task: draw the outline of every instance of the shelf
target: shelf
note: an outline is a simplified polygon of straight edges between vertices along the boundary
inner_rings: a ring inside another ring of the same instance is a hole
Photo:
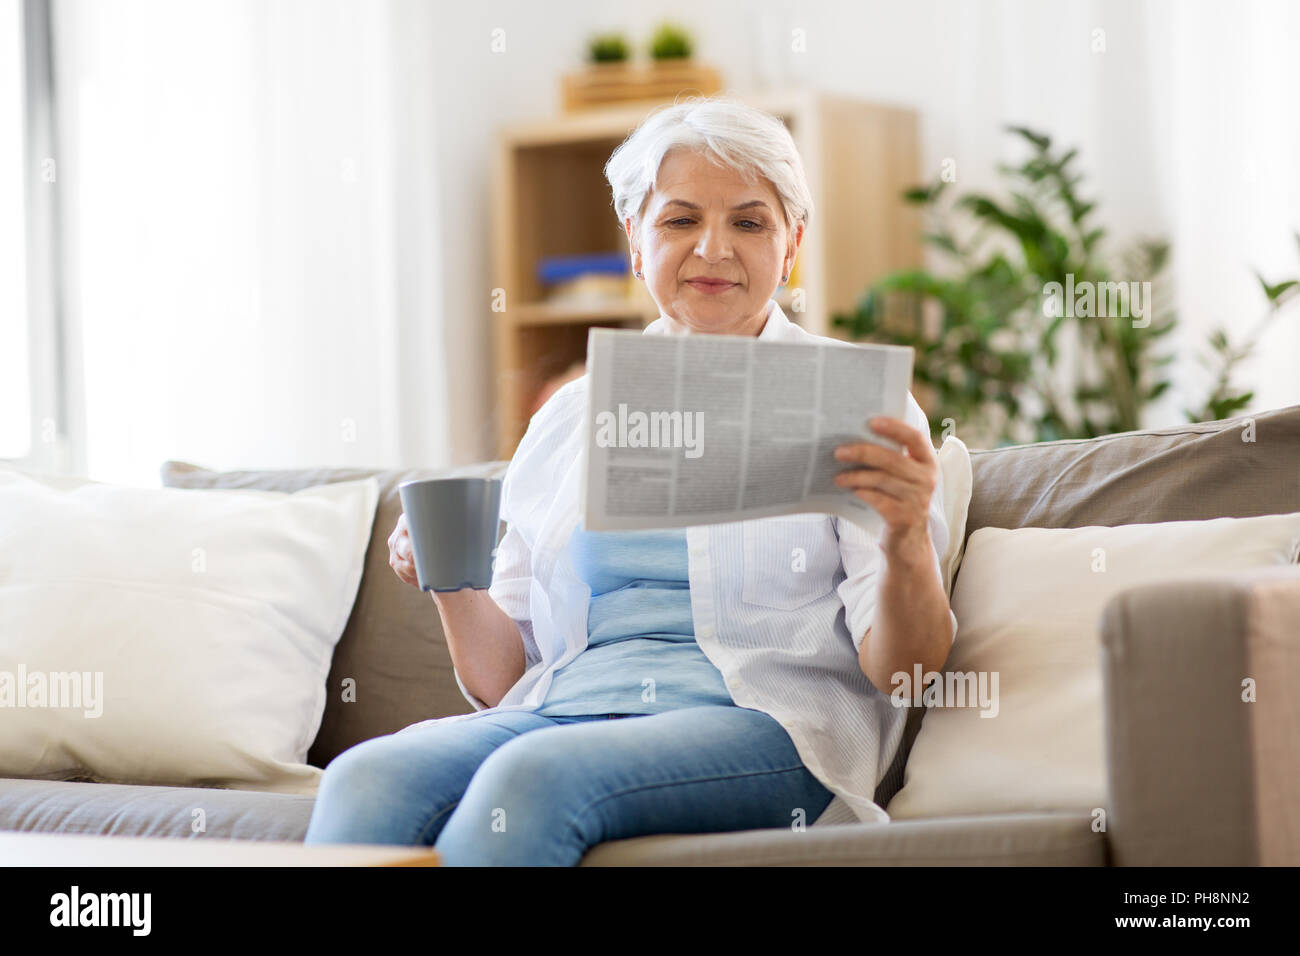
[[[551,119],[514,124],[502,130],[500,135],[503,145],[513,149],[548,146],[573,146],[585,141],[622,140],[656,108],[668,104],[663,101],[643,100],[586,109]],[[779,93],[744,96],[744,102],[784,118],[809,109],[817,95],[805,90],[792,90]]]
[[[642,304],[636,300],[618,299],[602,302],[549,302],[527,303],[497,314],[504,323],[520,327],[530,327],[575,324],[589,324],[601,321],[619,321],[648,323],[658,316],[657,310]]]
[[[551,302],[527,303],[496,315],[501,323],[518,327],[541,327],[561,325],[589,325],[601,322],[639,322],[644,326],[660,316],[652,301],[644,305],[636,300],[619,299],[606,302]],[[792,295],[787,291],[774,297],[790,320],[798,323],[800,316],[792,311]]]

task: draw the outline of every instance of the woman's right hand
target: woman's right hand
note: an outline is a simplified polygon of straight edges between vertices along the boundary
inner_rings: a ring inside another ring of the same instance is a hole
[[[399,517],[395,529],[388,539],[390,553],[389,564],[400,579],[407,584],[418,587],[418,579],[408,527],[406,514],[403,512]]]

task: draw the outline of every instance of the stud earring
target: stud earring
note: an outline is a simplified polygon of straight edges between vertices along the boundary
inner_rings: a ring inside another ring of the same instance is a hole
[[[642,272],[638,271],[634,273],[635,277],[639,279],[642,278]]]

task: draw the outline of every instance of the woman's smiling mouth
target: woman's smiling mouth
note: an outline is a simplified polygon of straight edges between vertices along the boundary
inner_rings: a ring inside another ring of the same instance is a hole
[[[702,293],[710,295],[714,295],[722,293],[736,286],[736,283],[725,280],[695,279],[690,279],[685,282]]]

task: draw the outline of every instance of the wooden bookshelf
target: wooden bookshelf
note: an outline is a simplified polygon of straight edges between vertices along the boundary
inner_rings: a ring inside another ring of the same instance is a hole
[[[510,458],[526,428],[533,403],[544,383],[584,359],[590,327],[643,328],[660,313],[642,281],[628,277],[627,295],[597,302],[566,304],[547,301],[535,270],[540,259],[550,256],[615,251],[628,255],[627,239],[615,215],[603,168],[613,151],[659,102],[649,101],[583,111],[502,129],[497,145],[493,265],[500,309],[492,312],[497,410],[498,458]],[[840,334],[829,325],[832,314],[850,311],[871,282],[888,271],[922,263],[920,215],[901,201],[902,190],[921,181],[917,115],[911,110],[809,91],[747,96],[745,101],[782,118],[800,150],[814,200],[813,216],[788,285],[776,297],[790,318],[816,334]],[[792,310],[794,290],[801,291],[804,311]]]

